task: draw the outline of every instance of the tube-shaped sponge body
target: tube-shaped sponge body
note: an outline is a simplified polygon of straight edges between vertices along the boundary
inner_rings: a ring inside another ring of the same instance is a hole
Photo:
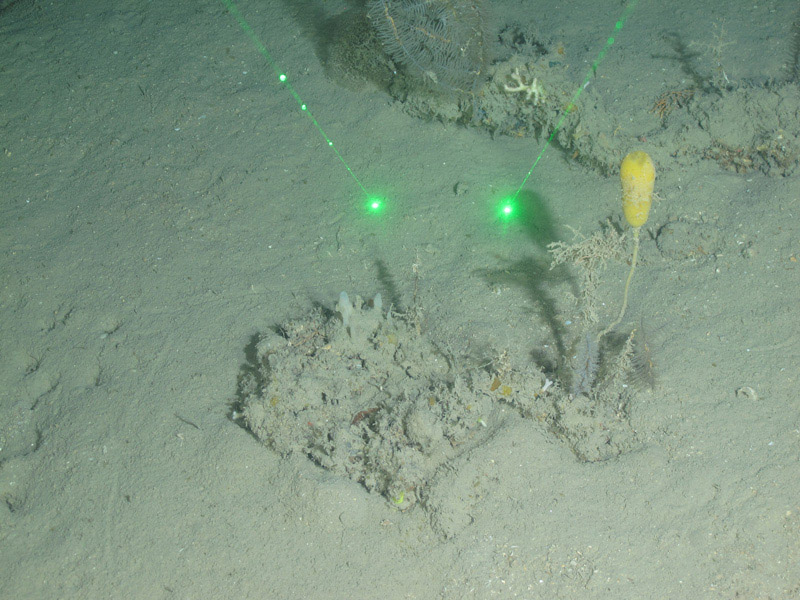
[[[652,195],[654,186],[655,172],[654,165],[649,155],[642,151],[635,151],[628,154],[621,163],[620,175],[623,192],[623,211],[627,221],[634,228],[640,227],[647,221],[652,201]]]

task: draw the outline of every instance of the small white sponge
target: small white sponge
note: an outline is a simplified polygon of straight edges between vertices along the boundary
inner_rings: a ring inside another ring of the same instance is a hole
[[[350,317],[353,312],[353,306],[346,292],[342,291],[340,294],[338,302],[336,306],[336,311],[340,313],[345,328],[349,327]]]

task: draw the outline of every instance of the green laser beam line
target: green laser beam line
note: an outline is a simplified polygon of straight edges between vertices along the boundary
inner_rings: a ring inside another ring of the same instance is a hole
[[[306,113],[319,133],[324,139],[326,143],[333,151],[339,160],[356,183],[365,194],[369,193],[330,139],[289,81],[285,73],[280,70],[267,49],[242,15],[238,8],[232,0],[220,0],[227,10],[237,21],[241,29],[251,40],[258,51],[267,61],[279,80],[290,93],[298,104],[302,112]]]
[[[540,160],[549,146],[565,120],[575,107],[576,102],[589,83],[591,79],[595,74],[598,66],[605,57],[608,51],[615,41],[613,35],[606,40],[604,45],[591,65],[582,83],[578,88],[568,104],[566,109],[557,123],[552,132],[516,191],[512,197],[512,201],[516,200]],[[626,7],[621,16],[616,22],[614,28],[615,33],[621,31],[625,23],[637,4],[639,0],[632,0]]]

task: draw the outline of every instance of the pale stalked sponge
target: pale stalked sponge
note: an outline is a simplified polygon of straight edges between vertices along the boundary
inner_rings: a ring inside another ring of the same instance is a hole
[[[652,201],[655,176],[655,168],[650,156],[644,151],[634,151],[627,155],[621,164],[620,175],[623,192],[623,210],[627,221],[633,228],[639,228],[647,221]]]

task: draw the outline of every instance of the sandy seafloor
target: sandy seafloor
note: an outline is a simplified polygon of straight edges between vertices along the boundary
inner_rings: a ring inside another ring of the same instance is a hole
[[[523,265],[548,265],[549,258],[526,223],[501,227],[492,214],[497,195],[518,185],[545,142],[415,119],[380,89],[343,87],[327,75],[318,53],[313,20],[353,8],[342,2],[239,1],[237,7],[365,187],[390,197],[389,209],[378,220],[362,212],[364,194],[221,2],[4,0],[0,14],[0,248],[3,254],[0,311],[0,598],[256,598],[283,599],[630,598],[800,598],[800,303],[800,178],[728,171],[708,159],[681,166],[658,160],[657,201],[645,231],[675,219],[711,225],[719,233],[714,253],[697,248],[683,259],[666,260],[646,234],[625,323],[645,322],[658,366],[658,387],[635,395],[629,413],[640,443],[635,450],[604,462],[584,463],[532,421],[514,417],[468,459],[482,476],[463,526],[450,539],[437,534],[421,506],[401,513],[381,496],[323,470],[303,456],[279,457],[230,418],[229,404],[253,337],[320,304],[332,309],[340,292],[411,298],[416,263],[427,334],[472,355],[505,351],[519,364],[554,342],[541,306],[551,302],[566,332],[576,317],[568,282],[532,282]],[[621,122],[656,128],[652,98],[685,78],[665,38],[710,44],[714,24],[724,23],[731,44],[724,48],[726,76],[738,80],[786,79],[796,5],[788,0],[664,3],[641,0],[592,81]],[[558,239],[571,240],[570,226],[587,234],[620,213],[618,178],[598,176],[551,146],[525,186],[549,207]],[[566,59],[586,70],[623,10],[620,2],[495,2],[495,21],[531,23],[563,43]],[[610,267],[607,321],[614,317],[628,265]]]

